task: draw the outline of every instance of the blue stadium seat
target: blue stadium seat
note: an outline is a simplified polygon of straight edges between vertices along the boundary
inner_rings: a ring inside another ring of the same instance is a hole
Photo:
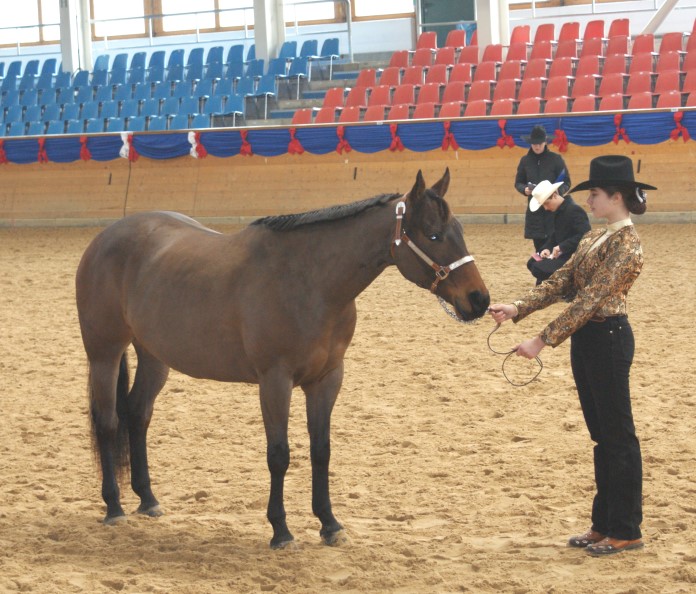
[[[195,63],[188,66],[186,70],[185,79],[188,83],[193,83],[203,78],[204,68],[203,64],[199,64]]]
[[[85,130],[86,133],[99,133],[104,132],[104,120],[100,118],[95,119],[91,119],[86,121],[86,125]]]
[[[57,92],[55,88],[48,88],[50,89],[45,89],[40,92],[38,103],[44,105],[48,105],[56,103],[57,96]]]
[[[226,73],[225,74],[225,78],[232,80],[237,80],[241,79],[244,75],[244,64],[240,62],[234,62],[228,64]]]
[[[98,102],[111,101],[113,98],[113,88],[109,85],[107,85],[98,87],[94,96],[94,100]]]
[[[132,99],[132,92],[133,88],[129,83],[124,85],[118,85],[115,89],[113,95],[113,99],[121,102]]]
[[[305,56],[294,58],[291,64],[287,75],[288,85],[294,80],[296,81],[296,99],[299,99],[301,84],[302,79],[309,79],[309,59]]]
[[[249,62],[255,60],[256,58],[255,44],[251,44],[249,48],[248,49],[245,62]]]
[[[172,96],[172,85],[168,82],[160,82],[154,86],[153,95],[152,93],[153,98],[158,99],[165,99],[168,97]]]
[[[79,70],[75,75],[72,81],[72,85],[74,88],[78,88],[91,85],[89,81],[90,76],[90,72],[87,70]]]
[[[164,69],[165,63],[165,50],[155,50],[150,56],[148,63],[148,70],[155,68],[160,68]]]
[[[46,58],[41,66],[40,75],[46,74],[50,74],[52,76],[56,74],[57,58]]]
[[[120,132],[125,131],[126,127],[126,123],[124,119],[119,117],[111,117],[106,119],[106,128],[105,128],[107,132]]]
[[[39,77],[36,83],[36,88],[42,91],[54,88],[54,75],[50,72],[42,72]]]
[[[142,101],[140,115],[145,116],[155,116],[159,115],[159,107],[160,103],[159,99],[153,98]]]
[[[42,121],[42,107],[38,105],[32,105],[27,107],[24,113],[23,118],[25,122],[35,122]]]
[[[168,97],[163,103],[160,108],[160,114],[168,116],[172,116],[178,114],[180,111],[180,106],[179,99],[175,97]]]
[[[100,117],[105,119],[110,118],[114,118],[118,117],[119,113],[119,105],[117,101],[106,101],[101,104]]]
[[[187,97],[191,96],[192,86],[190,82],[184,81],[179,81],[174,84],[172,92],[172,97],[180,98]]]
[[[223,108],[223,97],[219,95],[215,95],[208,97],[205,101],[202,112],[209,115],[221,115],[224,113]]]
[[[61,120],[61,112],[62,110],[60,105],[54,103],[52,104],[46,105],[42,116],[44,121],[56,121]]]
[[[139,83],[134,86],[133,99],[141,101],[151,98],[151,93],[152,91],[150,83]]]
[[[284,41],[279,52],[278,58],[288,61],[294,59],[297,55],[297,42],[293,40],[294,41]]]
[[[58,88],[59,87],[68,87],[72,86],[72,76],[70,72],[60,71],[55,75],[54,87]]]
[[[176,130],[183,129],[187,129],[189,126],[189,118],[188,114],[180,113],[172,118],[169,122],[169,130],[178,129]]]
[[[213,81],[209,79],[203,79],[197,83],[194,91],[192,96],[201,97],[207,97],[213,95]]]
[[[326,38],[322,45],[322,48],[317,57],[310,57],[310,62],[315,61],[317,62],[321,73],[321,63],[328,61],[329,63],[329,72],[328,79],[332,80],[333,65],[334,61],[340,58],[339,47],[339,38]],[[311,77],[311,70],[310,75]]]
[[[125,69],[121,69],[117,70],[112,70],[109,74],[109,79],[108,84],[113,86],[126,84],[127,80],[127,73]]]
[[[233,63],[244,63],[244,44],[237,44],[233,45],[229,48],[225,62],[228,64]]]
[[[200,103],[198,98],[194,97],[186,97],[181,99],[179,113],[185,113],[190,115],[194,115],[200,113]]]
[[[224,50],[223,46],[214,46],[209,48],[206,58],[205,63],[208,66],[215,63],[219,63],[222,64],[223,60],[223,54]]]
[[[204,62],[204,47],[195,47],[190,50],[187,59],[186,64],[187,68],[197,65],[203,66]]]
[[[10,90],[18,90],[18,78],[15,76],[9,76],[7,74],[0,85],[0,92],[4,93]]]
[[[85,129],[85,125],[83,120],[73,119],[68,119],[66,125],[66,134],[80,134],[84,133]]]
[[[278,85],[276,77],[272,74],[262,76],[255,91],[254,96],[258,98],[263,96],[264,100],[264,119],[267,119],[268,113],[268,108],[269,96],[277,100],[278,90]]]
[[[126,71],[128,70],[128,53],[120,53],[115,56],[111,68],[111,72],[119,70]]]
[[[37,89],[27,89],[21,94],[20,99],[20,105],[26,106],[35,105],[38,103],[38,93]]]
[[[316,57],[318,54],[318,39],[309,39],[304,41],[302,45],[300,50],[299,57]]]
[[[184,66],[176,64],[167,69],[166,80],[171,83],[183,80],[185,79],[184,72]]]
[[[4,121],[8,124],[10,123],[19,122],[23,121],[23,112],[24,108],[20,105],[13,105],[8,107],[6,112]]]
[[[26,128],[26,123],[22,121],[13,121],[9,126],[6,136],[24,136]]]
[[[238,116],[243,118],[245,115],[245,98],[239,95],[231,95],[226,98],[224,110],[224,115],[233,115],[233,126],[236,125],[236,120]]]
[[[105,71],[109,70],[109,54],[101,54],[96,57],[92,70],[94,71],[98,70]]]
[[[139,102],[133,99],[129,99],[122,102],[121,105],[119,114],[122,117],[130,119],[139,115]]]
[[[196,114],[193,118],[191,125],[191,127],[195,129],[206,128],[210,128],[212,125],[211,116],[207,114]]]
[[[33,121],[29,123],[29,125],[26,134],[32,136],[40,136],[45,134],[46,124],[42,121]]]
[[[94,87],[104,86],[108,84],[108,70],[94,70],[92,73],[90,84]]]
[[[146,70],[146,52],[140,51],[132,54],[129,70],[134,70],[139,69]]]
[[[82,104],[86,102],[94,100],[94,89],[90,86],[86,86],[84,87],[79,87],[76,93],[72,93],[73,101],[77,103]],[[59,95],[58,103],[63,96],[64,95]]]
[[[244,97],[254,96],[256,87],[256,84],[254,79],[250,77],[243,77],[238,81],[236,86],[235,93]]]
[[[10,90],[2,96],[2,101],[1,103],[2,107],[8,107],[11,105],[19,105],[19,90]]]
[[[185,50],[182,48],[178,48],[171,51],[167,63],[167,70],[177,67],[185,67],[184,58]]]
[[[95,101],[83,103],[80,114],[80,118],[84,120],[94,119],[98,118],[99,114],[99,102]]]
[[[79,120],[80,105],[74,103],[71,104],[64,104],[63,109],[62,116],[63,120]]]
[[[218,81],[214,87],[213,94],[217,95],[228,96],[233,94],[233,80],[225,78]]]
[[[35,89],[37,80],[36,75],[29,73],[25,73],[19,81],[18,87],[20,91],[31,89]]]
[[[127,84],[133,86],[137,84],[141,84],[145,83],[147,79],[147,74],[144,68],[139,68],[137,69],[133,69],[128,72],[127,80]]]
[[[147,129],[153,131],[161,131],[167,129],[168,118],[164,116],[153,116],[148,119]]]
[[[156,84],[161,82],[165,80],[165,71],[163,66],[155,66],[148,69],[147,74],[147,81],[152,84]]]
[[[260,78],[264,73],[265,64],[263,59],[249,61],[245,72],[245,76],[249,77]]]
[[[203,78],[206,80],[221,79],[224,74],[224,65],[220,62],[215,62],[210,64],[206,66],[205,74]]]
[[[12,77],[19,78],[22,73],[22,62],[17,60],[10,62],[4,77]]]
[[[47,122],[46,135],[50,135],[63,134],[65,130],[65,122],[62,120],[52,120]]]
[[[145,131],[146,127],[146,118],[139,116],[135,116],[127,118],[127,122],[126,127],[128,131],[136,132],[140,132]]]

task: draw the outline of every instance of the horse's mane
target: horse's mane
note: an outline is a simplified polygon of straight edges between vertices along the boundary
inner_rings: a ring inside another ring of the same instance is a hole
[[[259,225],[267,227],[275,231],[290,231],[308,225],[316,223],[340,220],[357,215],[373,207],[383,205],[401,194],[383,194],[360,201],[297,214],[270,216],[258,219],[252,222],[251,225]]]

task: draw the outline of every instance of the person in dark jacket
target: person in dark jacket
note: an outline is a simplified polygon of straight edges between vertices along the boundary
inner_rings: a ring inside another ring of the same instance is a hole
[[[557,190],[563,182],[553,184],[546,180],[542,180],[534,189],[529,204],[529,208],[533,213],[542,208],[553,215],[553,230],[540,250],[529,259],[527,267],[536,279],[537,285],[547,279],[568,260],[575,251],[580,240],[591,228],[587,212],[568,195],[564,197],[559,194]]]
[[[530,135],[521,138],[531,145],[528,153],[520,159],[515,180],[515,189],[526,197],[529,204],[534,186],[542,180],[548,180],[553,183],[560,182],[559,193],[563,196],[571,186],[570,176],[563,158],[559,155],[550,151],[547,144],[553,138],[547,136],[545,128],[539,124],[532,129]],[[525,217],[524,237],[533,241],[535,252],[539,252],[552,231],[553,220],[551,214],[542,209],[532,213],[527,205]]]

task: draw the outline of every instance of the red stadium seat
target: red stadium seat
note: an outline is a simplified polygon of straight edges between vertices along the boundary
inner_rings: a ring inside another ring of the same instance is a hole
[[[696,70],[690,70],[692,71],[687,71],[684,79],[682,84],[681,91],[685,94],[689,94],[696,91]]]
[[[619,111],[624,109],[624,95],[620,93],[613,93],[601,97],[599,103],[598,111]]]
[[[584,56],[599,56],[603,55],[604,47],[604,43],[603,39],[599,38],[590,38],[583,41],[582,46],[580,53],[580,59]]]
[[[553,23],[545,23],[538,25],[534,35],[533,46],[540,42],[548,42],[555,41],[555,27]]]
[[[559,41],[557,46],[555,55],[554,60],[563,57],[572,58],[574,59],[578,57],[577,46],[577,42],[574,40],[567,40],[563,41]]]
[[[542,86],[545,79],[539,78],[529,78],[522,81],[518,90],[517,99],[521,101],[528,98],[542,98]]]
[[[436,64],[429,68],[425,77],[425,84],[434,83],[438,83],[443,85],[447,84],[448,80],[448,66],[444,64]]]
[[[427,48],[422,48],[416,50],[412,57],[411,62],[411,67],[416,66],[426,68],[432,65],[433,61],[433,51]]]
[[[424,67],[417,65],[415,66],[411,66],[405,69],[402,75],[400,84],[407,84],[419,86],[423,84],[424,80]]]
[[[397,67],[386,67],[382,72],[379,78],[379,84],[382,85],[396,86],[400,84],[401,72],[401,68]]]
[[[529,44],[531,40],[530,29],[530,25],[518,25],[513,28],[511,33],[509,42],[511,46],[516,43]]]
[[[461,48],[466,46],[466,31],[462,29],[453,29],[448,32],[445,43],[445,47]]]
[[[458,63],[463,64],[468,64],[475,65],[479,63],[479,51],[478,46],[473,45],[462,48],[458,58]]]
[[[661,94],[673,91],[680,92],[681,88],[681,74],[677,71],[669,71],[658,74],[653,91],[656,94]]]
[[[440,110],[438,117],[448,119],[462,117],[462,109],[465,104],[463,101],[450,101],[452,102],[443,103]]]
[[[485,81],[475,81],[471,84],[466,102],[478,101],[482,100],[486,101],[490,101],[492,94],[491,90],[492,82],[487,80]]]
[[[363,117],[363,121],[383,121],[385,118],[385,105],[369,105],[367,108]]]
[[[313,109],[311,108],[302,108],[296,110],[293,115],[292,120],[292,125],[299,125],[310,124],[312,123]]]
[[[654,95],[650,92],[644,92],[632,94],[628,99],[627,109],[652,109],[653,105]]]
[[[604,38],[604,30],[605,24],[603,19],[598,19],[596,20],[591,20],[586,24],[583,36],[583,41],[596,38],[600,39]]]
[[[517,81],[513,79],[506,79],[504,80],[499,80],[495,87],[492,98],[494,102],[503,99],[516,99]]]
[[[532,115],[541,113],[541,99],[537,97],[528,97],[520,100],[517,109],[517,115]]]
[[[600,62],[599,55],[587,55],[581,56],[576,67],[575,76],[577,77],[585,75],[590,75],[599,76],[600,72]]]
[[[334,107],[323,107],[318,110],[315,116],[314,121],[315,124],[328,123],[335,123],[335,117],[336,111]]]
[[[649,72],[639,72],[630,74],[625,91],[625,95],[632,95],[637,92],[648,91],[652,92],[652,74]]]
[[[592,112],[596,111],[596,97],[591,95],[586,95],[575,98],[572,105],[571,112],[575,113],[580,112]]]
[[[654,53],[654,35],[651,33],[647,33],[645,34],[639,34],[634,38],[631,50],[631,54],[635,56],[636,54],[647,53]]]
[[[632,56],[628,71],[629,75],[635,72],[653,72],[654,68],[654,58],[652,53],[642,53],[640,54],[635,54]]]
[[[393,52],[390,58],[389,65],[393,67],[405,68],[409,66],[409,52],[406,50],[398,50]]]
[[[626,55],[629,53],[628,49],[629,45],[629,36],[617,36],[615,37],[610,37],[608,41],[605,53],[606,56],[612,56],[618,54]]]
[[[493,101],[489,114],[489,115],[494,116],[502,116],[513,115],[514,111],[515,101],[512,99],[501,99]]]
[[[542,59],[542,58],[549,61],[553,59],[553,48],[551,43],[546,41],[535,43],[532,48],[530,53],[529,60]]]
[[[616,94],[624,94],[624,89],[625,79],[624,75],[620,73],[609,74],[602,77],[597,94],[601,97]]]
[[[360,121],[361,111],[359,107],[355,106],[346,106],[341,112],[338,119],[338,123],[352,123]]]
[[[457,82],[461,82],[469,84],[472,80],[471,75],[471,67],[467,64],[455,64],[450,72],[449,76],[448,83]]]
[[[415,86],[411,84],[405,84],[403,83],[394,89],[392,100],[392,105],[415,105]]]
[[[456,55],[455,48],[446,46],[437,50],[434,63],[436,65],[443,65],[452,66],[456,61]]]
[[[468,103],[465,107],[464,114],[467,117],[479,117],[486,116],[489,108],[490,102],[482,100],[476,100]]]
[[[558,97],[549,98],[546,102],[544,109],[544,113],[566,113],[568,110],[568,101],[567,97],[561,96],[556,96]]]
[[[341,87],[334,87],[330,88],[326,91],[321,107],[343,108],[345,99],[344,98],[345,89]]]
[[[659,50],[659,54],[675,51],[679,52],[683,52],[683,32],[668,32],[663,34],[660,44]]]
[[[562,58],[557,58],[551,63],[549,71],[549,78],[552,78],[560,76],[564,76],[569,77],[573,76],[573,60],[569,57],[560,57]]]
[[[605,58],[603,67],[601,73],[604,77],[606,75],[619,73],[625,75],[627,73],[626,69],[627,67],[625,55],[621,54],[614,55],[610,55]]]
[[[391,87],[388,85],[380,85],[372,87],[367,104],[368,107],[375,106],[383,106],[391,104]]]
[[[656,108],[661,109],[667,109],[678,108],[682,106],[682,97],[680,92],[676,90],[664,92],[659,94],[656,105]]]
[[[562,97],[566,99],[569,98],[571,78],[563,76],[559,76],[555,77],[550,77],[548,80],[544,95],[544,98],[549,99],[557,97]]]
[[[564,22],[559,33],[558,40],[559,43],[567,40],[571,40],[575,41],[580,39],[580,26],[579,22]]]
[[[576,77],[571,93],[571,98],[576,98],[581,96],[592,95],[596,95],[596,78],[590,75],[590,76]]]
[[[426,49],[437,50],[437,32],[433,31],[425,31],[420,33],[417,40],[416,46],[416,50],[421,49]]]
[[[535,59],[531,60],[526,64],[523,75],[523,79],[532,78],[546,78],[548,70],[548,62],[544,59]]]
[[[367,89],[363,87],[352,87],[348,93],[345,100],[345,107],[354,107],[363,108],[367,106]]]
[[[523,43],[516,43],[510,45],[507,52],[505,60],[506,62],[509,61],[526,62],[528,57],[527,44]]]
[[[502,51],[503,49],[501,44],[488,44],[484,49],[483,54],[481,60],[483,62],[489,61],[498,62],[498,63],[502,62]]]
[[[366,68],[359,71],[356,81],[354,86],[359,87],[374,87],[377,83],[376,70],[371,68]]]
[[[685,104],[686,107],[692,107],[696,106],[696,92],[691,92],[687,97]]]
[[[419,91],[416,104],[418,105],[424,103],[440,104],[440,99],[441,85],[437,83],[429,83],[422,86]]]
[[[477,65],[477,66],[473,76],[473,81],[493,81],[497,80],[497,63],[490,61],[483,61]]]
[[[466,99],[466,85],[464,82],[456,81],[450,81],[443,91],[442,98],[442,104],[453,102],[457,102],[464,103]]]
[[[399,104],[397,105],[393,105],[390,109],[386,120],[398,120],[409,119],[410,115],[410,105],[404,104]]]
[[[675,51],[660,53],[655,68],[655,72],[659,74],[660,73],[670,71],[681,71],[682,53]]]
[[[694,49],[686,53],[683,60],[681,70],[685,72],[688,72],[696,69],[696,45]],[[693,38],[696,39],[696,37]]]
[[[610,24],[607,37],[608,35],[609,41],[613,38],[621,36],[626,37],[630,37],[630,23],[628,18],[619,18],[613,20]]]
[[[421,103],[416,105],[416,106],[411,117],[413,119],[431,119],[435,118],[435,103]]]
[[[520,80],[522,77],[522,63],[518,61],[509,61],[502,64],[498,73],[498,81],[510,79],[515,80]]]

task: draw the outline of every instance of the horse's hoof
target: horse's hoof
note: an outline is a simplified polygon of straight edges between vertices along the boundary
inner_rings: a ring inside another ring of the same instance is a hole
[[[113,526],[127,523],[127,517],[124,515],[119,515],[117,516],[106,516],[103,521],[103,524],[107,526]]]
[[[277,539],[274,537],[270,542],[270,547],[272,550],[291,549],[295,549],[299,546],[296,544],[292,535],[288,535]]]
[[[146,516],[155,518],[164,515],[164,512],[158,503],[155,505],[148,508],[138,508],[137,513],[142,515],[146,515]]]
[[[340,546],[348,543],[348,537],[343,529],[338,529],[338,530],[321,534],[321,537],[324,544],[328,546]]]

